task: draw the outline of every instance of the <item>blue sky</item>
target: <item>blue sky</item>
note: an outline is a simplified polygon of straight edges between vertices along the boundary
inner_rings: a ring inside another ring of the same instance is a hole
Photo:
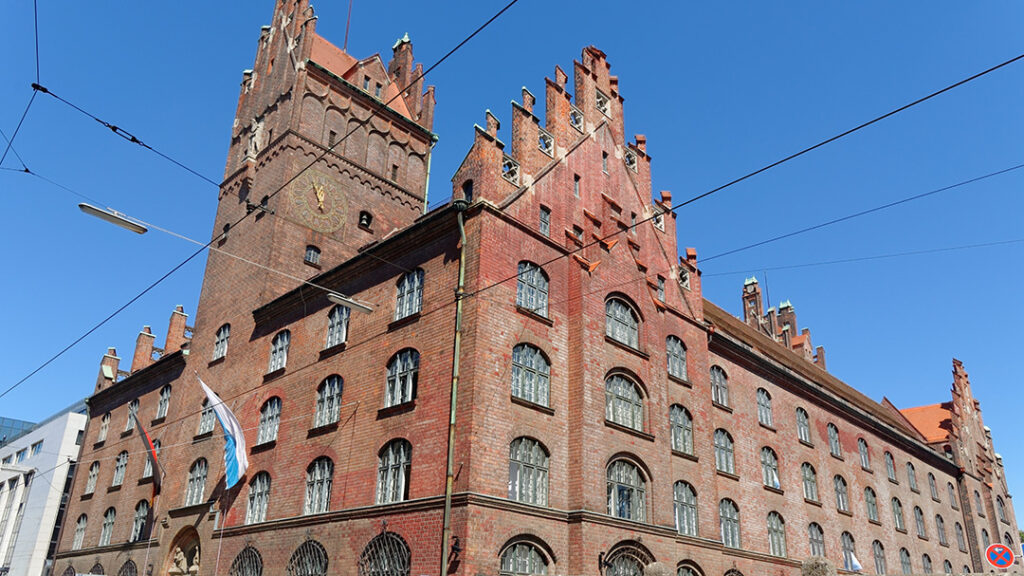
[[[1024,4],[1015,2],[697,3],[558,3],[523,0],[426,79],[437,86],[436,131],[441,137],[432,163],[431,204],[450,195],[450,180],[487,108],[504,121],[523,84],[539,96],[556,63],[568,71],[584,46],[593,44],[606,52],[625,96],[627,133],[647,135],[655,190],[671,190],[676,201],[690,197],[1020,53]],[[767,272],[772,303],[789,298],[817,344],[826,346],[830,371],[877,400],[885,395],[901,408],[947,400],[953,356],[964,361],[1016,495],[1024,485],[1024,459],[1018,375],[1020,309],[1014,304],[1024,280],[1020,242],[983,248]],[[41,84],[211,178],[221,179],[242,70],[252,66],[260,26],[270,22],[272,3],[132,3],[91,5],[43,1],[38,5]],[[681,210],[679,217],[680,246],[694,246],[703,258],[771,236],[1022,163],[1024,62],[1020,62]],[[8,304],[0,346],[6,353],[0,389],[14,383],[195,250],[184,241],[154,231],[139,237],[79,213],[75,196],[29,176],[0,170],[0,187],[7,216],[0,232],[6,251],[0,295]],[[1024,238],[1021,170],[824,229],[703,264],[705,296],[738,315],[743,277],[781,266]],[[196,239],[210,237],[217,189],[44,95],[39,95],[14,145],[30,169],[126,213]],[[150,323],[162,342],[173,305],[195,311],[205,258],[198,258],[1,401],[0,415],[38,420],[91,392],[101,354],[112,345],[129,365],[136,333]],[[408,31],[418,60],[430,65],[503,5],[496,2],[355,2],[349,49],[359,58],[379,51],[387,59],[394,40]],[[32,4],[25,0],[3,3],[0,42],[0,130],[12,134],[35,81]],[[346,2],[317,4],[318,32],[339,45],[344,41]],[[2,167],[21,167],[12,153]]]

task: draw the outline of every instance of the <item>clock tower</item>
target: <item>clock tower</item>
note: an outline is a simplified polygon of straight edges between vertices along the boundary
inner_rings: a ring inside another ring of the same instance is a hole
[[[208,258],[198,310],[192,350],[199,358],[212,357],[215,333],[227,323],[233,334],[248,338],[253,328],[251,312],[310,278],[355,256],[360,248],[412,223],[426,209],[429,156],[436,138],[432,132],[434,87],[422,88],[422,65],[413,63],[412,45],[407,35],[395,42],[388,64],[377,54],[359,60],[317,34],[318,18],[308,0],[277,0],[270,24],[261,28],[253,68],[244,71],[212,236],[214,240]]]

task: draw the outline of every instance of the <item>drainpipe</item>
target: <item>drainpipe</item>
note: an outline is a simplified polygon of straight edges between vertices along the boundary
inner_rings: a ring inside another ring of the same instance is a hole
[[[456,292],[456,307],[453,352],[453,363],[450,401],[446,479],[441,554],[440,576],[446,576],[448,567],[451,536],[451,508],[454,474],[454,458],[456,423],[456,410],[460,361],[462,311],[465,281],[465,261],[466,239],[463,216],[468,204],[464,199],[452,201],[456,210],[460,239],[458,281]]]
[[[438,141],[438,137],[436,135],[432,135],[430,150],[430,154],[428,154],[428,160],[426,170],[424,196],[423,211],[424,215],[428,209],[428,205],[429,185],[433,150]]]

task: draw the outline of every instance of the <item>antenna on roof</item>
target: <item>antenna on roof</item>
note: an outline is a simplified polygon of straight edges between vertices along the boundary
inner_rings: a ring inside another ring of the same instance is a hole
[[[767,272],[762,270],[762,274],[764,278],[765,288],[765,293],[767,304],[767,308],[765,309],[770,309],[771,307],[770,292],[769,294],[768,279]]]
[[[348,14],[346,24],[345,38],[343,46],[343,51],[347,52],[347,46],[349,35],[349,25],[350,27],[352,8],[353,0],[349,0]]]

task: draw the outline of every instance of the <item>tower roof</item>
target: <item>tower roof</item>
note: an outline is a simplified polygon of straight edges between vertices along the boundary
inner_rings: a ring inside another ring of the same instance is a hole
[[[940,442],[948,438],[948,430],[941,425],[951,419],[951,412],[940,404],[934,404],[903,409],[899,412],[916,427],[929,443]]]

